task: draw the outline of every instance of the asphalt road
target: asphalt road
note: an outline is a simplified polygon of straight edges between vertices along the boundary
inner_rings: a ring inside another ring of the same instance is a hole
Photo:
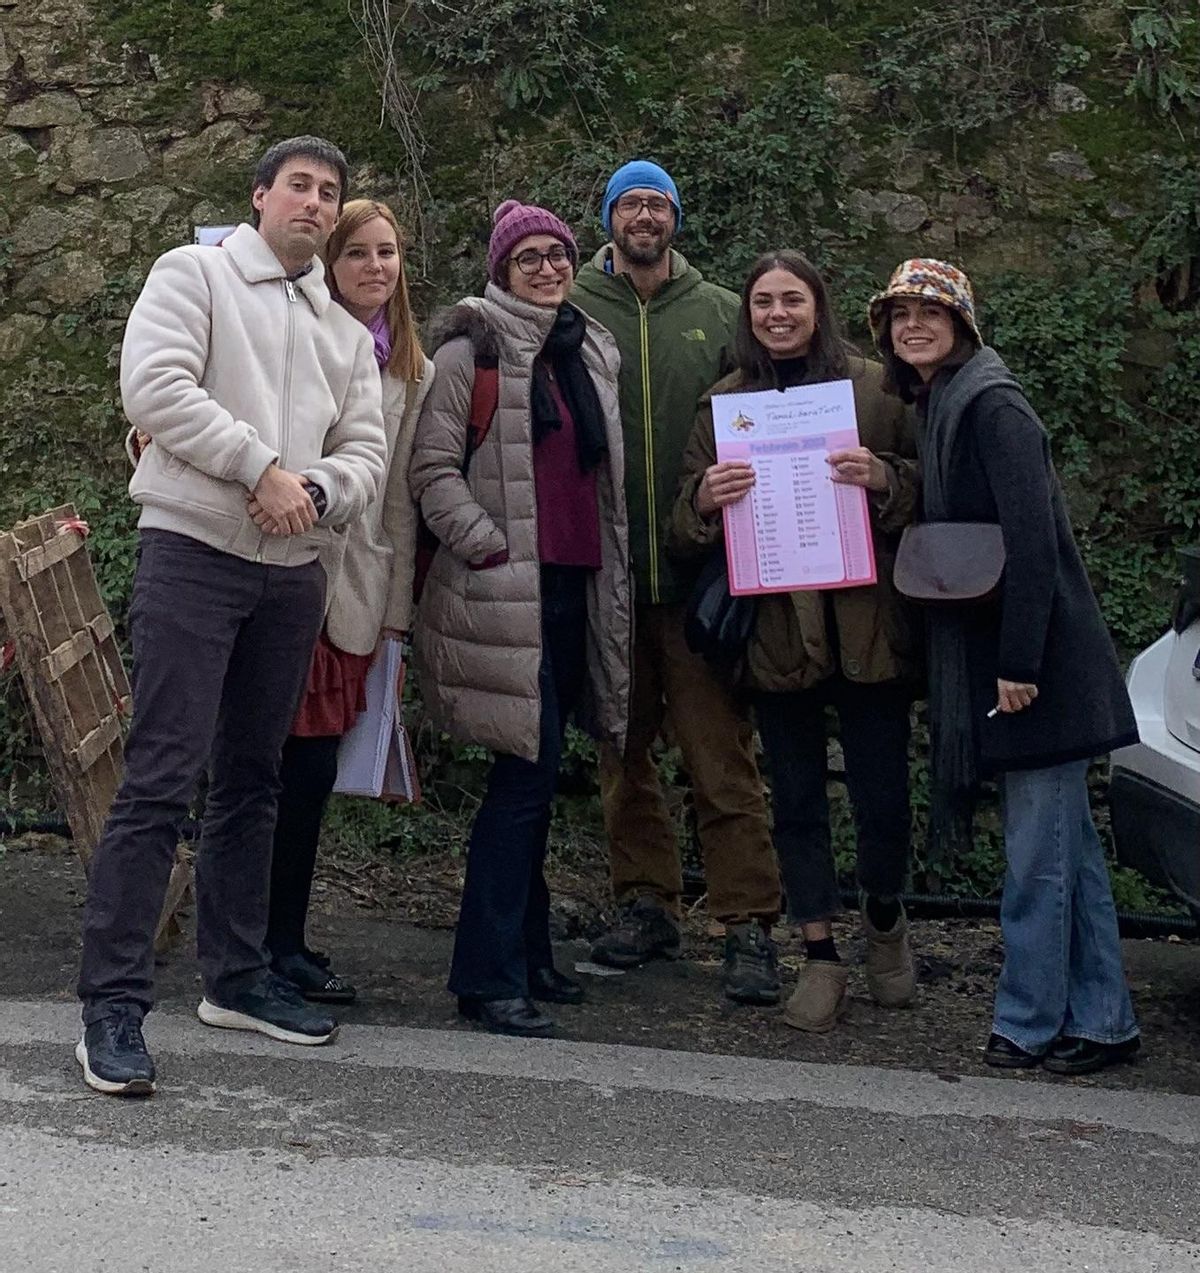
[[[916,1008],[887,1014],[860,995],[837,1036],[815,1041],[783,1029],[774,1014],[736,1008],[720,998],[712,943],[693,945],[686,960],[611,979],[589,978],[590,1004],[556,1010],[563,1039],[531,1042],[498,1039],[457,1024],[443,988],[449,935],[372,912],[323,915],[323,931],[365,991],[330,1048],[297,1049],[201,1025],[194,962],[180,949],[161,970],[162,1006],[147,1021],[147,1037],[159,1063],[160,1094],[129,1103],[87,1092],[71,1052],[80,1027],[71,989],[78,958],[79,867],[67,853],[0,855],[0,1273],[292,1273],[393,1270],[409,1273],[727,1273],[1012,1273],[1200,1272],[1200,1089],[1196,1061],[1200,947],[1143,944],[1126,947],[1147,1032],[1147,1060],[1084,1082],[992,1075],[980,1068],[993,966],[967,974],[989,943],[923,926],[921,948],[947,941],[952,973],[924,985]],[[559,950],[565,968],[586,951],[578,945]]]
[[[80,1085],[70,1049],[78,1018],[74,1004],[0,1000],[0,1268],[25,1273],[150,1270],[159,1273],[398,1269],[568,1273],[747,1270],[816,1273],[947,1270],[1146,1273],[1200,1269],[1197,1228],[1200,1098],[982,1078],[947,1079],[902,1070],[757,1060],[615,1045],[498,1039],[470,1032],[353,1025],[328,1049],[288,1049],[253,1036],[211,1030],[175,1005],[149,1019],[148,1038],[160,1062],[161,1092],[150,1101],[130,1102],[91,1095]]]

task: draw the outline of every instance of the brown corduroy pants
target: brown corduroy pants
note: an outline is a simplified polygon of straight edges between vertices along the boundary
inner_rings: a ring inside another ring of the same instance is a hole
[[[725,923],[777,918],[780,904],[779,873],[771,839],[763,787],[754,757],[752,725],[731,691],[685,643],[683,605],[641,605],[636,608],[629,728],[624,761],[611,746],[601,752],[601,789],[615,898],[620,905],[649,894],[677,915],[682,885],[680,853],[651,748],[667,722],[691,779],[711,916]]]

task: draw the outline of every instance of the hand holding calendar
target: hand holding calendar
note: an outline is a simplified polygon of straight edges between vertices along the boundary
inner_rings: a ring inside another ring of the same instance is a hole
[[[850,380],[758,392],[717,395],[712,400],[717,462],[741,460],[753,466],[755,481],[745,498],[724,507],[725,535],[731,594],[735,595],[868,585],[877,581],[866,494],[862,486],[834,481],[827,461],[831,453],[853,451],[860,445]]]

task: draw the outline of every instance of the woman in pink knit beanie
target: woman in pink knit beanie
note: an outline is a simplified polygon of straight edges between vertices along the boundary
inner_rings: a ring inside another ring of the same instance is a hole
[[[549,929],[550,904],[543,867],[566,725],[570,717],[600,740],[621,747],[627,715],[631,608],[618,386],[619,357],[611,335],[569,302],[579,250],[569,227],[545,208],[507,201],[494,212],[485,295],[465,298],[435,322],[430,338],[437,374],[419,420],[408,479],[427,525],[439,541],[422,593],[415,640],[424,703],[434,723],[461,741],[489,747],[495,756],[471,834],[449,986],[463,1015],[493,1032],[522,1036],[548,1035],[555,1027],[538,1003],[575,1004],[583,1000],[583,986],[555,969]]]

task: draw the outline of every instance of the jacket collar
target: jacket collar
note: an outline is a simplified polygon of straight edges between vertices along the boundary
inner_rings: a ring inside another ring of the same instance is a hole
[[[227,252],[235,268],[246,282],[252,284],[285,279],[288,273],[257,230],[248,224],[242,223],[222,241],[221,249]],[[319,257],[314,257],[310,271],[294,281],[294,287],[302,293],[318,316],[323,316],[332,301],[325,280],[324,264]]]
[[[632,290],[627,278],[610,272],[609,266],[611,261],[613,246],[611,242],[602,246],[580,273],[576,283],[586,291],[601,292],[607,287]],[[682,253],[671,247],[669,251],[670,270],[668,279],[648,303],[654,307],[665,297],[675,298],[700,283],[703,277],[699,271],[690,265]]]
[[[489,357],[498,355],[502,343],[530,360],[540,351],[554,322],[557,310],[527,303],[489,282],[482,297],[468,297],[438,314],[430,324],[428,348],[435,350],[456,336],[468,336],[477,355]]]

